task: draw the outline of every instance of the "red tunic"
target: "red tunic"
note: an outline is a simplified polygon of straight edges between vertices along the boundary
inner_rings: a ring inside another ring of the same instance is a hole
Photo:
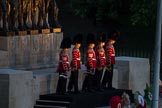
[[[97,67],[101,67],[99,66],[105,67],[106,64],[105,51],[103,47],[97,46],[95,50],[97,63]]]
[[[106,60],[107,64],[115,64],[115,50],[113,45],[109,43],[106,45],[105,53],[106,51]]]
[[[58,71],[69,71],[70,67],[69,62],[69,58],[68,53],[63,50],[62,50],[59,55],[59,62]]]
[[[94,69],[96,68],[96,56],[94,50],[91,48],[90,47],[87,51],[86,56],[86,64],[87,68]]]
[[[79,48],[74,47],[72,53],[72,57],[71,66],[74,68],[80,69],[81,67],[80,61],[81,55],[80,57],[80,52]]]

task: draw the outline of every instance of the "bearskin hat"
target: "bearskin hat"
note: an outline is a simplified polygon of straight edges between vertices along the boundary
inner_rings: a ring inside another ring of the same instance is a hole
[[[107,33],[103,32],[97,36],[98,43],[99,42],[105,42],[106,40],[106,34]]]
[[[111,39],[116,41],[120,35],[120,32],[118,30],[114,30],[111,32],[110,33],[108,37],[108,39]]]
[[[83,36],[81,33],[79,34],[77,34],[73,39],[73,44],[79,43],[82,44]]]
[[[62,40],[60,48],[71,48],[71,38],[67,37],[68,38],[65,38]]]
[[[88,33],[87,38],[87,44],[94,43],[96,42],[96,37],[94,33]]]

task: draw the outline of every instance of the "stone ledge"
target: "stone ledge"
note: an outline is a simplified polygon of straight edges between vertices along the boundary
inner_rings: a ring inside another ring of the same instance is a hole
[[[34,70],[41,69],[54,68],[58,66],[55,64],[37,64],[35,65],[25,65],[27,66],[23,65],[19,65],[15,67],[15,69],[24,70]]]

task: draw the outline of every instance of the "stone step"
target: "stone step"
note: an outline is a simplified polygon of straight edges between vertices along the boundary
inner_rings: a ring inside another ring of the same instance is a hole
[[[81,92],[78,94],[69,93],[64,95],[54,94],[52,94],[40,95],[40,99],[36,101],[36,105],[43,105],[48,107],[33,107],[36,108],[51,108],[47,106],[54,106],[54,107],[55,108],[56,105],[58,108],[60,107],[77,108],[94,108],[104,106],[109,106],[109,100],[114,96],[120,96],[120,98],[124,91],[125,92],[129,94],[131,102],[133,102],[134,98],[134,95],[132,94],[132,90],[116,89],[106,89],[102,91],[86,92]]]
[[[34,105],[34,108],[68,108],[64,106],[56,106],[44,105]]]
[[[70,102],[64,101],[58,101],[44,100],[37,100],[36,103],[38,105],[45,105],[58,106],[67,106],[65,107],[69,106]]]
[[[64,101],[68,102],[72,102],[73,98],[74,97],[67,95],[69,96],[63,95],[51,94],[49,95],[40,95],[40,100],[45,100],[58,101],[63,101],[66,102]]]

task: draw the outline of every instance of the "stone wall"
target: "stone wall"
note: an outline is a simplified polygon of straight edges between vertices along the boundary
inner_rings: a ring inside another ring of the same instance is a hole
[[[33,93],[33,76],[32,72],[28,71],[24,71],[8,69],[0,69],[0,102],[0,108],[32,108],[34,104]]]
[[[27,71],[18,70],[8,69],[0,69],[0,108],[33,108],[34,105],[37,99],[39,99],[39,96],[45,94],[56,93],[57,84],[58,80],[58,73],[54,72],[56,71],[56,68],[53,68],[49,69],[45,69],[38,71],[39,70]],[[81,88],[83,80],[84,77],[83,72],[80,71],[79,74],[79,88],[81,91]],[[67,83],[68,85],[68,82]]]
[[[38,98],[39,100],[39,96],[45,94],[55,93],[56,91],[57,84],[58,80],[58,73],[49,73],[46,71],[45,70],[46,74],[38,74],[34,75],[33,82],[33,89],[34,87],[33,96],[34,101],[35,99],[34,103]]]
[[[0,68],[8,67],[11,68],[21,68],[28,69],[43,67],[47,67],[54,66],[58,64],[58,58],[60,50],[60,44],[63,38],[63,33],[47,33],[43,34],[32,35],[18,36],[0,36],[0,55],[4,55],[2,56],[4,60],[0,61]],[[5,61],[7,62],[4,62]]]

